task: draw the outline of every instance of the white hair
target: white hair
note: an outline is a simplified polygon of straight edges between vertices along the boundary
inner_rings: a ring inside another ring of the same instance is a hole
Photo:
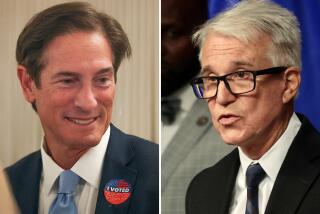
[[[233,37],[242,42],[248,43],[257,40],[262,35],[268,35],[271,39],[269,50],[266,55],[274,66],[296,66],[301,67],[301,39],[299,25],[296,17],[292,13],[276,4],[265,0],[243,0],[229,9],[219,14],[212,19],[207,21],[193,36],[193,40],[196,46],[200,48],[199,58],[201,59],[203,45],[209,32],[215,32],[227,36]]]

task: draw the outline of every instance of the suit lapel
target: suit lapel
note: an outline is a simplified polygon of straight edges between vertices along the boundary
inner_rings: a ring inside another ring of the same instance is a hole
[[[225,214],[229,213],[230,202],[232,198],[232,194],[240,163],[238,152],[238,149],[234,149],[233,151],[212,167],[208,168],[200,173],[192,182],[187,192],[186,201],[186,207],[187,213],[194,213],[207,214],[211,213],[218,214]]]
[[[320,172],[319,167],[316,167],[312,162],[319,158],[320,150],[319,144],[314,142],[319,142],[320,140],[311,124],[304,118],[302,118],[302,125],[290,148],[279,172],[269,199],[265,214],[273,214],[277,213],[281,214],[290,213],[295,213],[304,197],[315,179],[319,176]]]
[[[164,152],[162,156],[161,180],[162,192],[167,185],[167,183],[174,171],[177,167],[183,160],[189,152],[195,146],[199,139],[206,131],[212,127],[210,116],[208,109],[205,103],[200,100],[196,100],[187,116],[184,120],[173,138]]]
[[[225,214],[229,213],[230,204],[232,199],[232,194],[234,187],[240,164],[238,149],[236,149],[232,151],[232,152],[228,157],[225,167],[226,166],[222,172],[222,182],[217,185],[215,185],[215,189],[210,190],[213,192],[217,192],[218,198],[216,199],[220,201],[217,204],[217,209],[219,214]]]
[[[39,201],[40,182],[42,171],[42,164],[40,152],[39,153],[39,157],[35,161],[35,165],[34,172],[29,174],[28,178],[26,178],[30,181],[26,183],[26,186],[30,186],[26,188],[26,194],[21,194],[28,197],[29,195],[30,197],[30,205],[26,205],[29,206],[30,206],[30,211],[32,211],[29,213],[38,213]],[[32,185],[32,181],[34,182]],[[29,210],[29,209],[25,209],[28,210]]]
[[[128,208],[130,204],[131,196],[124,202],[117,205],[112,204],[112,200],[115,198],[109,197],[109,202],[104,195],[104,191],[106,184],[113,180],[123,180],[131,186],[131,195],[134,191],[134,187],[136,178],[138,171],[135,169],[128,166],[130,162],[134,157],[134,153],[132,149],[129,141],[127,140],[126,135],[112,125],[111,126],[111,130],[110,137],[106,154],[104,162],[102,174],[95,213],[98,214],[108,213],[113,214],[123,214],[128,213]]]
[[[41,155],[40,150],[30,155],[30,160],[31,160],[28,164],[23,166],[26,170],[23,174],[11,172],[12,169],[7,169],[7,172],[11,180],[14,176],[10,174],[12,173],[18,175],[15,179],[10,181],[12,186],[12,189],[18,204],[23,213],[28,214],[33,214],[38,213],[39,198],[40,178],[41,180],[42,166]]]

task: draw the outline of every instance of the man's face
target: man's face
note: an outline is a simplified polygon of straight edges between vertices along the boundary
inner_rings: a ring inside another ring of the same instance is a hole
[[[223,140],[227,143],[249,148],[258,143],[262,144],[281,128],[283,119],[282,114],[284,107],[282,96],[284,88],[283,74],[276,74],[272,75],[267,75],[257,76],[255,90],[246,94],[238,95],[232,95],[228,90],[223,82],[220,82],[217,96],[208,100],[208,104],[212,117],[213,124],[221,136]],[[248,44],[243,43],[236,39],[218,34],[210,33],[207,38],[204,45],[201,60],[203,75],[221,76],[232,72],[244,70],[253,71],[273,67],[270,61],[266,56],[268,44],[270,44],[270,40],[268,36],[261,37],[255,42]]]
[[[191,36],[195,26],[196,26],[204,21],[203,14],[199,14],[199,10],[195,9],[197,7],[197,1],[185,1],[187,2],[176,0],[162,0],[161,19],[161,90],[162,96],[168,96],[184,85],[193,77],[198,73],[200,68],[197,56],[197,52],[192,45]]]
[[[40,78],[41,87],[37,88],[32,82],[32,92],[28,100],[36,102],[37,111],[45,134],[46,141],[49,147],[52,143],[74,148],[88,148],[97,145],[109,124],[111,119],[112,108],[115,92],[115,80],[112,62],[112,52],[109,43],[100,33],[76,32],[69,34],[60,36],[54,39],[45,50],[44,55],[45,65]]]

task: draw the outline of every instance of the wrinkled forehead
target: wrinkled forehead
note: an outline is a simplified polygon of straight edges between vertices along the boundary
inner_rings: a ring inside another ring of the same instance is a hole
[[[207,71],[210,67],[212,71],[216,68],[223,68],[229,70],[236,69],[241,67],[245,69],[251,69],[257,68],[261,65],[267,65],[272,64],[268,56],[270,40],[268,37],[259,37],[254,40],[250,42],[245,42],[233,37],[215,33],[211,33],[205,40],[201,52],[200,60],[202,68],[202,71]]]
[[[232,36],[212,31],[211,31],[206,34],[201,44],[200,51],[201,51],[199,57],[200,61],[203,61],[203,59],[212,55],[224,55],[233,53],[241,56],[245,53],[251,52],[262,57],[264,57],[270,49],[272,42],[271,37],[265,34],[257,34],[254,38],[253,36],[250,40],[246,40]]]
[[[265,40],[268,39],[271,43],[272,39],[272,38],[270,34],[260,31],[253,29],[249,32],[241,32],[233,31],[227,28],[227,29],[218,29],[207,27],[206,28],[201,34],[202,34],[200,38],[203,40],[201,41],[200,42],[200,47],[202,47],[205,42],[209,39],[213,37],[223,37],[231,39],[237,40],[242,43],[247,44],[255,44],[260,43],[261,40]]]

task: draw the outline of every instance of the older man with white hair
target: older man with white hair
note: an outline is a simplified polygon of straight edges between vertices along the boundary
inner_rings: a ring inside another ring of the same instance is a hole
[[[251,214],[264,213],[268,214],[287,213],[318,213],[320,209],[320,145],[320,136],[305,116],[294,112],[294,100],[297,95],[301,79],[301,58],[300,54],[301,44],[299,25],[294,15],[287,10],[270,1],[254,0],[245,0],[209,21],[194,35],[195,42],[200,48],[201,76],[192,81],[192,86],[197,97],[207,101],[214,125],[224,142],[238,147],[215,165],[203,171],[194,178],[189,187],[186,199],[186,209],[188,214],[199,213],[228,213],[237,214],[242,213]]]

